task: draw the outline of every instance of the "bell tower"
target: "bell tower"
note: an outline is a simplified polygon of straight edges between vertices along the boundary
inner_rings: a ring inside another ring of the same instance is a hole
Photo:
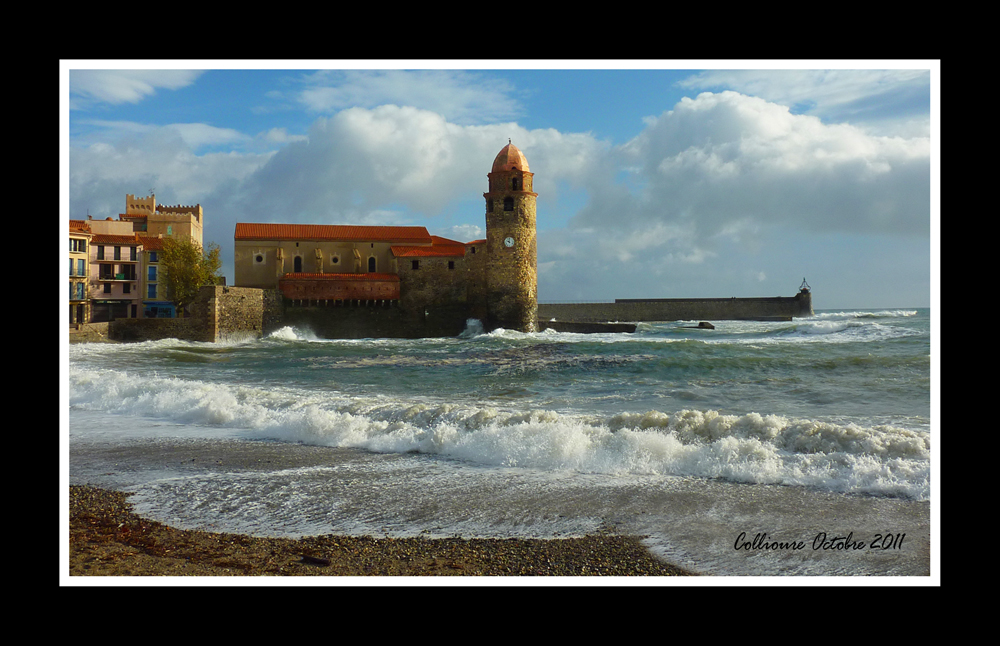
[[[486,327],[491,330],[499,327],[533,333],[537,328],[537,284],[536,193],[532,192],[533,177],[524,154],[510,142],[498,154],[488,175],[489,191],[485,193],[487,254],[486,263],[487,313]]]

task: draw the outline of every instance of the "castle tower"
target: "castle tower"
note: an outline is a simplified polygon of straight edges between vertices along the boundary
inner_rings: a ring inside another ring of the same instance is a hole
[[[523,153],[510,142],[498,154],[488,175],[489,191],[485,193],[487,254],[486,262],[487,312],[487,329],[503,328],[527,332],[537,331],[537,282],[536,193],[532,192],[533,174]]]

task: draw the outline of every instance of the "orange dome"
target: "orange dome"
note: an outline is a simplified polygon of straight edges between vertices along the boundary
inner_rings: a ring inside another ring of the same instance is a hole
[[[530,172],[528,163],[523,153],[515,146],[511,142],[497,154],[493,164],[492,172],[508,171],[514,169],[520,170],[526,172]]]

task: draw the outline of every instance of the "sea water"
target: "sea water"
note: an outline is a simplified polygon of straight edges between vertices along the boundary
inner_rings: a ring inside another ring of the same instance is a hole
[[[332,533],[385,536],[560,537],[606,532],[641,535],[655,555],[698,572],[721,575],[928,575],[930,570],[931,430],[931,345],[929,309],[826,311],[789,322],[716,321],[716,330],[691,329],[698,321],[640,324],[634,334],[484,332],[476,320],[457,338],[325,340],[304,329],[284,328],[260,340],[213,344],[168,340],[129,344],[72,344],[68,361],[70,481],[129,490],[140,513],[176,527],[288,537]]]

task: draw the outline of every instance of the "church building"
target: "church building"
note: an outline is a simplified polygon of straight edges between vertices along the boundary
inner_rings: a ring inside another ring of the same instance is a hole
[[[529,332],[537,329],[537,286],[536,193],[532,192],[533,174],[523,153],[511,142],[498,153],[487,176],[486,209],[486,238],[465,243],[429,234],[424,226],[368,226],[237,223],[234,236],[235,286],[279,290],[290,307],[356,307],[399,308],[420,317],[437,308],[447,307],[452,314],[480,319],[487,329],[503,328]]]

